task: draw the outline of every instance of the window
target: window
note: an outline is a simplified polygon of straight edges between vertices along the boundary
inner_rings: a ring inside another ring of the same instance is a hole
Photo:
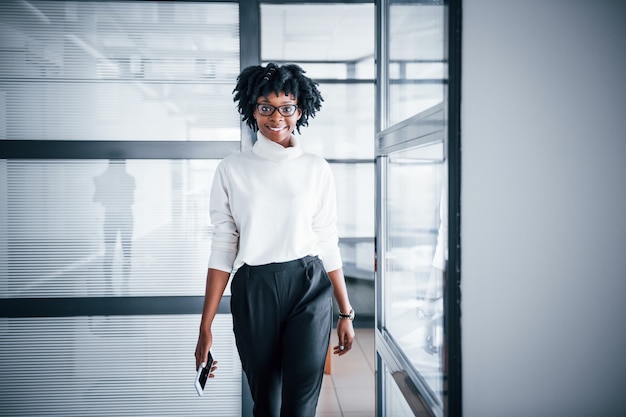
[[[331,163],[337,184],[340,243],[346,277],[350,279],[368,280],[372,283],[371,304],[355,307],[362,319],[373,316],[374,200],[374,143],[375,121],[374,4],[261,4],[261,52],[262,62],[293,63],[299,64],[311,78],[317,81],[324,100],[321,111],[302,132],[302,144],[307,151],[323,156]]]
[[[379,364],[390,372],[377,375],[380,389],[379,408],[399,414],[439,416],[460,414],[461,404],[459,251],[460,161],[459,131],[460,111],[460,53],[459,44],[460,6],[459,2],[382,0],[378,9],[382,35],[379,56],[382,79],[379,86],[381,130],[376,139],[377,175],[377,289],[377,349]],[[393,410],[389,408],[401,394],[411,411]]]
[[[389,8],[389,87],[390,125],[397,123],[444,101],[445,83],[447,79],[447,62],[445,56],[445,6],[418,2],[392,1]]]
[[[226,140],[239,140],[238,116],[228,104],[232,102],[232,83],[239,71],[238,7],[235,3],[137,2],[16,1],[3,3],[0,18],[0,91],[6,114],[0,139],[25,140],[141,140],[149,141]]]
[[[2,140],[0,168],[0,415],[15,416],[49,415],[114,416],[242,416],[242,374],[228,308],[221,308],[214,324],[214,356],[220,363],[220,384],[207,384],[208,396],[217,400],[209,404],[197,397],[193,384],[195,375],[193,354],[197,337],[211,237],[207,206],[213,172],[221,157],[240,148],[240,123],[231,98],[232,84],[239,71],[239,18],[238,3],[102,1],[28,1],[0,2],[0,136]]]

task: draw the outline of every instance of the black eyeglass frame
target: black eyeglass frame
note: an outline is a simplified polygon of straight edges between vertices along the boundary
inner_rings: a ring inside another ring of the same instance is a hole
[[[256,108],[260,115],[268,117],[272,115],[278,110],[279,113],[284,117],[290,117],[295,115],[298,108],[298,105],[292,104],[279,106],[277,107],[269,104],[261,103],[257,103]],[[294,109],[293,113],[289,114],[284,114],[282,109],[286,107],[293,107]],[[261,107],[268,107],[273,109],[271,112],[266,114],[266,112],[261,111]]]

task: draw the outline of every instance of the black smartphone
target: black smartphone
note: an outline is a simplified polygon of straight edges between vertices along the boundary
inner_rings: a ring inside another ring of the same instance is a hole
[[[204,390],[207,380],[209,377],[214,361],[211,353],[209,350],[207,361],[206,363],[202,363],[198,369],[195,381],[195,387],[197,392],[199,396],[203,395]]]

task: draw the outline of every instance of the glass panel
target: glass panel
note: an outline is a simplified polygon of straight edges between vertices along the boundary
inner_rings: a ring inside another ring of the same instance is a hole
[[[274,5],[262,4],[261,9],[261,52],[263,61],[320,63],[303,66],[311,78],[362,79],[373,79],[375,75],[374,64],[374,3],[369,4],[324,4]]]
[[[392,110],[391,117],[394,122],[402,121],[414,115],[415,111],[420,112],[432,107],[443,101],[443,89],[442,85],[428,84],[393,83],[390,87],[390,93],[396,101],[391,106]]]
[[[261,53],[263,62],[291,62],[301,65],[310,77],[321,81],[319,87],[324,99],[321,111],[302,132],[303,147],[308,151],[328,159],[360,160],[353,163],[340,163],[331,161],[337,187],[339,236],[344,268],[355,309],[359,313],[373,312],[374,300],[373,284],[374,234],[374,146],[375,120],[374,3],[362,4],[299,4],[261,5]],[[364,297],[357,297],[356,281],[368,291]]]
[[[372,83],[359,84],[341,83],[323,84],[319,86],[324,100],[321,111],[307,128],[302,129],[305,147],[311,152],[327,158],[362,158],[373,159],[375,95],[374,86],[375,69],[374,62],[374,4],[272,5],[263,4],[261,8],[262,24],[262,60],[266,63],[272,61],[298,63],[312,79],[367,80]]]
[[[218,160],[85,160],[65,161],[39,160],[0,160],[1,201],[0,220],[0,261],[0,298],[30,297],[56,297],[122,295],[203,295],[212,230],[208,215],[209,192]]]
[[[311,152],[327,158],[350,159],[374,159],[374,84],[320,84],[319,88],[324,100],[320,111],[307,127],[301,129],[303,146]],[[304,69],[309,66],[302,63]]]
[[[374,195],[371,191],[371,185],[374,181],[374,167],[373,163],[350,164],[331,163],[331,167],[333,171],[336,185],[337,193],[338,217],[343,220],[339,226],[339,235],[358,237],[371,237],[374,233],[374,213],[372,209],[374,205]]]
[[[389,12],[389,120],[390,126],[444,101],[445,85],[447,78],[447,65],[445,51],[445,29],[444,18],[446,6],[415,0],[392,1]]]
[[[344,266],[343,267],[346,277],[370,280],[374,279],[374,225],[374,194],[371,187],[374,182],[374,163],[350,164],[342,164],[332,163],[331,167],[334,173],[337,192],[338,224],[340,239],[340,247]]]
[[[446,198],[443,157],[443,143],[437,142],[432,144],[392,153],[387,157],[386,204],[387,215],[386,222],[387,229],[384,280],[386,298],[383,302],[386,320],[384,324],[403,352],[422,376],[442,405],[444,375],[442,350],[443,312],[442,289],[447,247]]]
[[[239,71],[239,28],[237,3],[24,1],[0,2],[0,104],[7,115],[0,119],[0,139],[32,140],[240,140],[238,115],[232,108],[232,84]]]
[[[204,397],[198,397],[194,385],[195,373],[194,352],[200,319],[200,315],[156,316],[106,316],[23,319],[0,318],[0,416],[14,417],[49,416],[144,416],[185,417],[190,416],[241,417],[241,367],[232,331],[231,315],[219,314],[213,322],[213,357],[219,362],[218,379],[207,382]]]

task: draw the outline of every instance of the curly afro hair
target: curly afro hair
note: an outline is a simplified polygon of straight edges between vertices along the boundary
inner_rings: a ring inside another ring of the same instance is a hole
[[[317,87],[318,83],[304,75],[305,71],[299,65],[289,64],[279,66],[270,62],[266,67],[260,66],[250,66],[244,69],[237,78],[237,83],[234,91],[234,101],[238,102],[238,111],[242,116],[242,120],[256,132],[258,128],[254,115],[257,99],[262,96],[266,97],[273,92],[277,95],[282,92],[288,95],[293,94],[298,103],[298,107],[302,112],[302,117],[297,121],[296,126],[298,133],[300,133],[300,126],[307,126],[309,117],[314,118],[316,111],[320,110],[323,99]]]

